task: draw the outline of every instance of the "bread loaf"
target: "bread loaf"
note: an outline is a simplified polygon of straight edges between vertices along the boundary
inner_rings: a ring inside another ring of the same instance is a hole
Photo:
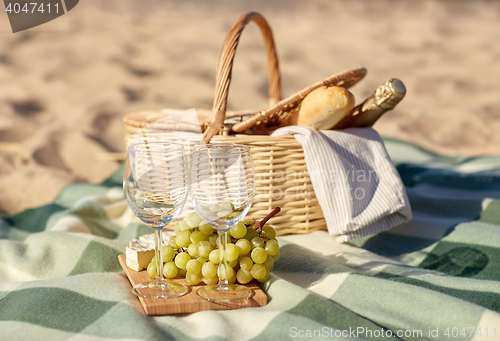
[[[355,101],[354,95],[346,89],[342,87],[335,86],[329,87],[323,86],[314,90],[305,97],[302,102],[298,112],[288,124],[293,124],[309,126],[319,130],[323,130],[330,129],[336,125],[342,118],[352,111]]]

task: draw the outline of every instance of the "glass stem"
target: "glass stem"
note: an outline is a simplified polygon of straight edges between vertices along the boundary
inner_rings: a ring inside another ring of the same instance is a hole
[[[220,252],[219,260],[219,281],[218,283],[219,287],[224,287],[228,286],[227,269],[228,269],[227,260],[226,249],[227,251],[227,231],[225,232],[218,230],[218,234],[220,242],[219,245],[219,254]],[[226,271],[222,272],[220,269],[222,268]]]
[[[163,284],[164,280],[163,272],[162,249],[163,245],[162,234],[162,229],[155,229],[155,234],[154,232],[155,240],[155,248],[156,268],[155,285],[159,285]]]

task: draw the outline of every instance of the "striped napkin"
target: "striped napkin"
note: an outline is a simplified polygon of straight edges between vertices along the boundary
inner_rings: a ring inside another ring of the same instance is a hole
[[[293,134],[297,140],[303,147],[308,171],[319,203],[322,209],[326,221],[329,234],[335,237],[338,242],[345,242],[357,237],[361,237],[377,233],[411,220],[412,214],[405,188],[399,175],[388,155],[383,142],[378,133],[371,128],[351,128],[343,130],[329,130],[319,131],[313,128],[304,126],[288,126],[275,131],[271,136],[279,136]]]

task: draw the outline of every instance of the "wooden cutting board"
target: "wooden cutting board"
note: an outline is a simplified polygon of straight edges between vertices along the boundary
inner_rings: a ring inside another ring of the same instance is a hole
[[[150,299],[138,297],[146,315],[165,315],[189,313],[205,310],[227,310],[248,307],[255,307],[267,305],[267,296],[253,280],[245,286],[252,290],[252,295],[248,299],[240,301],[228,303],[221,303],[209,302],[201,299],[196,296],[195,291],[202,285],[190,286],[188,294],[180,297],[168,299]],[[118,257],[120,263],[132,286],[144,282],[151,280],[145,270],[138,272],[131,269],[126,266],[126,255],[121,253]],[[187,284],[185,279],[173,279],[170,281]]]

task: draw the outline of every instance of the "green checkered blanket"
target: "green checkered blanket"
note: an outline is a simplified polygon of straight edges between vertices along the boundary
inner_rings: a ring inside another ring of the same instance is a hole
[[[500,157],[445,158],[396,140],[386,140],[386,146],[406,185],[413,211],[413,221],[383,233],[354,240],[347,244],[338,244],[325,232],[280,237],[281,258],[275,265],[271,281],[261,285],[270,298],[267,306],[227,311],[205,311],[186,315],[150,317],[141,314],[137,308],[138,301],[131,293],[129,284],[117,260],[117,255],[123,253],[129,240],[152,231],[134,219],[123,198],[120,172],[101,185],[74,184],[66,188],[52,204],[0,219],[0,340],[167,340],[284,340],[288,339],[435,340],[500,340]]]

